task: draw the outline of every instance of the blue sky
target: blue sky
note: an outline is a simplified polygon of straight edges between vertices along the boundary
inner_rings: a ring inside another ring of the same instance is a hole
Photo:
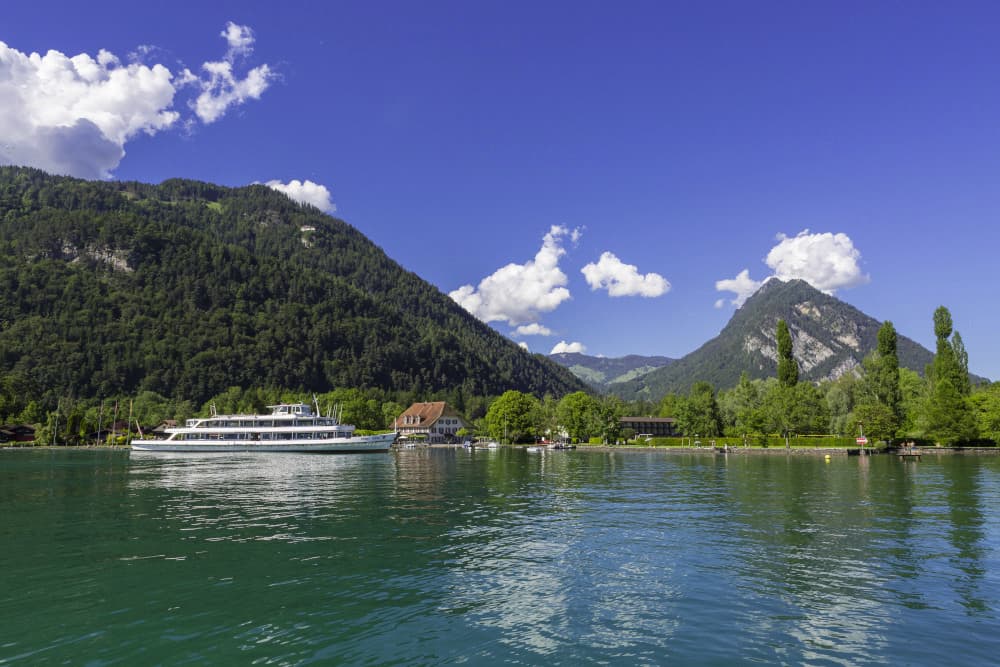
[[[933,349],[933,310],[946,304],[968,348],[972,372],[1000,379],[1000,346],[996,346],[1000,189],[1000,5],[993,3],[793,2],[430,2],[172,2],[166,11],[151,3],[46,4],[8,3],[0,26],[0,159],[83,176],[154,182],[177,176],[235,186],[267,181],[322,207],[330,206],[398,261],[533,351],[548,353],[560,344],[596,355],[655,354],[682,357],[719,332],[747,292],[770,275],[804,278]]]

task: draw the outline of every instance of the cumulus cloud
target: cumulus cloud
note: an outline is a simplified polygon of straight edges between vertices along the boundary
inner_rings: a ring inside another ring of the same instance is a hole
[[[715,286],[717,291],[730,291],[735,293],[735,297],[729,302],[739,308],[750,296],[756,292],[763,283],[750,278],[748,269],[744,269],[735,278],[720,280],[716,282]],[[724,298],[716,301],[716,308],[721,308],[725,302]]]
[[[189,105],[201,121],[208,124],[220,119],[232,106],[244,103],[248,100],[257,99],[267,90],[274,78],[274,72],[265,64],[251,69],[242,80],[234,74],[234,62],[237,57],[250,55],[255,38],[249,27],[236,25],[230,22],[222,34],[230,46],[224,60],[204,62],[201,69],[207,77],[197,79],[201,92]]]
[[[551,350],[550,354],[567,353],[578,353],[582,354],[586,351],[586,347],[582,343],[578,342],[567,343],[566,341],[560,341]]]
[[[533,259],[521,264],[512,263],[502,267],[482,280],[477,287],[465,285],[451,292],[449,296],[473,315],[485,322],[504,321],[513,326],[538,322],[541,313],[552,311],[572,296],[566,287],[567,277],[559,267],[559,260],[566,252],[562,244],[567,235],[572,240],[579,239],[579,230],[570,230],[563,226],[554,225],[544,237],[542,246]]]
[[[624,263],[611,252],[603,252],[597,263],[590,263],[580,269],[592,290],[606,289],[611,297],[631,296],[658,297],[670,290],[670,283],[660,275],[655,273],[640,274],[636,266]]]
[[[323,211],[334,213],[337,207],[332,203],[330,191],[324,186],[308,180],[301,182],[296,178],[286,184],[276,180],[267,181],[266,185],[285,194],[290,198],[300,203],[311,205]]]
[[[533,335],[548,336],[553,332],[548,328],[538,323],[533,323],[519,326],[514,332],[514,336],[535,336]]]
[[[69,57],[58,51],[25,54],[0,41],[0,163],[33,166],[47,171],[87,178],[108,178],[124,156],[126,143],[140,133],[151,135],[182,125],[182,113],[174,108],[176,95],[190,86],[199,95],[190,103],[197,117],[205,123],[216,121],[232,106],[260,96],[274,77],[267,64],[253,69],[242,79],[233,71],[234,58],[250,53],[254,36],[248,27],[229,23],[223,34],[230,46],[223,61],[204,63],[205,76],[200,77],[183,68],[174,73],[164,64],[122,63],[117,56],[103,49],[93,56],[84,53]],[[137,59],[156,52],[154,48],[143,45],[133,54]]]
[[[522,349],[526,351],[530,351],[530,349],[526,342],[522,341],[518,343],[518,346]]]
[[[734,278],[716,281],[717,291],[731,291],[737,296],[729,302],[738,308],[769,279],[777,278],[783,281],[802,279],[821,291],[831,295],[838,289],[855,287],[870,282],[870,276],[862,272],[859,262],[861,256],[848,235],[841,233],[810,233],[807,228],[792,238],[782,233],[777,235],[778,243],[768,253],[764,261],[774,272],[762,281],[753,280],[746,268]],[[715,307],[724,306],[725,299],[718,299]]]
[[[869,282],[870,277],[863,273],[858,263],[860,252],[855,248],[851,239],[845,234],[820,233],[810,234],[808,228],[794,237],[778,234],[779,243],[768,254],[765,261],[774,271],[774,276],[784,281],[795,279],[805,280],[818,289],[830,294],[841,288],[850,288]]]

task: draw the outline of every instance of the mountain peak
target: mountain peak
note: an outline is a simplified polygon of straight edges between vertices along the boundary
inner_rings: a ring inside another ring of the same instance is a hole
[[[858,368],[865,356],[875,349],[880,322],[837,298],[821,291],[802,280],[784,281],[773,279],[768,281],[737,310],[718,336],[683,358],[638,380],[624,384],[617,393],[625,398],[655,398],[669,392],[685,392],[696,381],[704,379],[720,389],[735,386],[744,371],[752,378],[772,377],[776,374],[777,358],[776,328],[778,320],[784,319],[789,327],[793,342],[793,355],[798,363],[802,380],[817,382],[838,377]],[[934,356],[929,351],[905,336],[898,336],[898,353],[901,366],[921,372]]]

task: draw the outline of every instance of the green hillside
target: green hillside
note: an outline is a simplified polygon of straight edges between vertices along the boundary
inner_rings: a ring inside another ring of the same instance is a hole
[[[573,374],[597,389],[606,390],[611,389],[613,385],[640,378],[652,371],[672,363],[673,359],[662,356],[629,355],[614,358],[598,357],[577,353],[553,353],[549,358],[571,370]]]
[[[174,179],[157,186],[122,182],[91,182],[49,175],[33,169],[0,167],[0,377],[7,392],[53,402],[57,396],[101,397],[147,390],[199,402],[233,385],[325,391],[337,387],[375,388],[420,393],[452,391],[471,396],[497,395],[508,389],[557,396],[586,387],[567,370],[540,355],[531,355],[467,313],[435,287],[402,268],[353,227],[263,186],[232,188]]]

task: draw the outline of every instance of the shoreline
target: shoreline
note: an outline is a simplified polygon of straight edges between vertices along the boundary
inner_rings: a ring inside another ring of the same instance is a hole
[[[686,447],[626,445],[578,445],[575,450],[549,450],[543,447],[547,451],[633,452],[659,452],[691,454],[720,454],[779,455],[819,455],[858,456],[858,448],[832,447],[794,447],[790,448],[778,447],[771,448],[753,447],[730,447],[727,451],[717,450],[710,447]],[[1000,447],[924,447],[914,450],[919,455],[943,454],[950,455],[1000,455]],[[876,450],[870,448],[865,450],[867,456],[898,456],[898,451]],[[532,445],[505,445],[506,448],[525,448]],[[435,445],[431,447],[462,447],[450,445]]]
[[[546,451],[584,451],[605,453],[618,452],[659,452],[685,454],[758,455],[815,455],[858,456],[858,448],[828,447],[794,447],[790,448],[778,447],[767,448],[759,447],[730,447],[726,452],[720,448],[629,445],[578,445],[572,450],[551,450],[544,446],[539,446]],[[82,450],[124,452],[132,451],[130,447],[82,445],[20,445],[2,444],[0,451],[12,450]],[[941,454],[948,455],[978,455],[993,456],[1000,455],[1000,447],[922,447],[915,450],[916,454],[925,455]],[[420,446],[416,449],[463,449],[462,445],[442,444]],[[898,455],[897,451],[866,449],[866,456],[889,456]],[[533,445],[503,445],[500,449],[525,449]],[[389,451],[400,451],[402,448],[394,447]],[[486,449],[481,446],[473,449]]]

